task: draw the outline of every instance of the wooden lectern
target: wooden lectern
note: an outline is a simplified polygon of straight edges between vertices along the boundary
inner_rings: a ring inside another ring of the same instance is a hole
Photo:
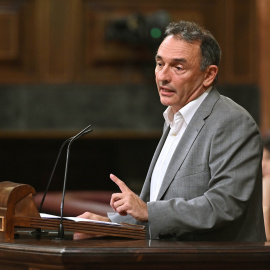
[[[40,218],[40,216],[36,206],[33,200],[33,196],[37,192],[35,192],[34,188],[29,185],[23,184],[19,184],[6,181],[7,182],[0,182],[0,240],[10,240],[14,238],[14,229],[21,217],[29,217],[29,218],[33,217]]]
[[[59,228],[60,219],[53,219],[41,218],[37,208],[33,200],[33,197],[36,193],[32,186],[25,184],[21,184],[5,181],[7,182],[0,182],[0,241],[9,241],[14,239],[15,227],[55,230]],[[92,222],[77,222],[70,220],[63,220],[63,224],[66,231],[86,233],[97,235],[121,237],[135,239],[145,239],[145,228],[144,226],[129,224],[107,224]]]

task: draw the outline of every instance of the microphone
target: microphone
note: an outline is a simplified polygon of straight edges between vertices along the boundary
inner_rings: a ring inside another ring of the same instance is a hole
[[[74,141],[85,134],[89,133],[93,131],[94,130],[90,129],[91,125],[90,125],[76,135],[74,137],[70,138],[69,143],[67,148],[66,161],[65,171],[63,187],[62,199],[60,209],[60,222],[58,232],[58,238],[56,238],[60,240],[64,239],[64,235],[63,216],[63,212],[65,195],[66,187],[66,182],[68,169],[69,155],[71,145],[73,142]]]
[[[64,147],[69,141],[79,138],[79,137],[92,131],[92,129],[90,129],[91,125],[90,125],[81,131],[76,135],[70,138],[69,138],[63,142],[58,153],[58,155],[56,161],[54,165],[53,170],[50,176],[50,178],[47,185],[42,198],[39,208],[39,213],[43,212],[42,211],[42,207],[44,203],[44,201],[48,191],[53,177],[58,163],[60,157],[63,149]]]
[[[51,174],[40,204],[39,211],[39,213],[41,213],[42,207],[46,196],[57,166],[60,156],[65,145],[69,142],[67,149],[66,163],[65,170],[64,180],[62,198],[60,210],[60,221],[58,233],[58,239],[64,239],[63,215],[64,202],[66,186],[66,182],[68,167],[69,156],[70,148],[72,142],[84,135],[89,133],[93,131],[93,129],[89,128],[92,126],[90,125],[89,125],[77,134],[74,136],[65,140],[62,144],[58,153],[58,155]],[[41,233],[41,231],[37,229],[37,233]]]

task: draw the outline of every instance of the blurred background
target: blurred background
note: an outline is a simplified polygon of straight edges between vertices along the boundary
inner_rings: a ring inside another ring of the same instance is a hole
[[[221,93],[227,95],[246,108],[252,115],[260,127],[262,133],[266,133],[270,125],[269,97],[270,93],[270,54],[269,50],[270,0],[135,0],[0,0],[0,181],[8,181],[30,184],[38,191],[43,191],[49,178],[61,144],[65,139],[72,136],[91,123],[94,131],[73,143],[71,148],[67,186],[68,190],[111,190],[116,189],[109,179],[109,174],[113,173],[125,181],[136,193],[140,190],[153,154],[162,131],[163,121],[162,112],[166,109],[160,104],[154,80],[154,56],[162,37],[165,26],[171,21],[192,20],[204,26],[212,32],[220,44],[223,53],[221,63],[218,88]],[[60,160],[51,189],[60,190],[63,184],[65,157],[65,151]]]

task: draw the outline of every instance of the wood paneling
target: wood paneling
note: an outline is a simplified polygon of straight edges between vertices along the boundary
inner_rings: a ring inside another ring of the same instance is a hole
[[[18,57],[19,53],[19,20],[17,14],[10,12],[9,14],[7,13],[0,16],[0,27],[1,31],[0,32],[0,60],[3,61],[7,60],[10,61],[14,60]]]
[[[225,20],[226,22],[223,35],[226,40],[223,45],[223,57],[222,61],[224,61],[223,69],[225,82],[234,83],[251,84],[257,82],[258,74],[257,69],[258,63],[257,59],[258,55],[257,46],[257,28],[255,2],[253,1],[237,0],[239,1],[231,0],[226,1],[225,14]]]
[[[259,49],[258,47],[259,56],[258,60],[259,66],[258,68],[259,72],[259,84],[261,91],[261,129],[263,133],[269,133],[270,125],[270,108],[269,104],[270,98],[270,78],[269,74],[270,66],[270,53],[269,49],[270,37],[269,33],[270,27],[270,20],[269,16],[270,12],[270,1],[266,0],[257,0],[257,9],[259,21]]]
[[[34,4],[34,0],[15,0],[13,1],[0,1],[0,82],[4,83],[31,82],[37,80],[35,66],[34,68],[35,54],[34,47],[35,43],[34,39],[35,39],[33,28],[34,24],[33,17],[35,13]]]
[[[209,29],[216,37],[222,47],[223,55],[220,72],[220,79],[222,83],[257,83],[258,79],[257,68],[256,32],[257,26],[255,0],[200,0],[178,1],[169,0],[165,1],[157,0],[146,1],[142,0],[133,1],[129,0],[22,0],[12,1],[0,0],[0,82],[5,83],[23,82],[108,84],[115,83],[146,83],[153,78],[153,59],[157,46],[147,46],[146,42],[138,44],[106,38],[109,25],[117,19],[135,17],[139,15],[147,19],[158,11],[163,10],[169,15],[171,20],[194,20]]]
[[[73,80],[74,70],[76,62],[75,55],[78,48],[76,45],[79,41],[80,35],[79,37],[81,25],[78,28],[77,21],[80,17],[77,13],[77,8],[79,1],[65,0],[39,0],[37,2],[36,9],[38,16],[37,20],[38,30],[36,27],[37,41],[37,47],[39,51],[37,55],[38,61],[39,77],[41,82],[60,83],[69,82]]]

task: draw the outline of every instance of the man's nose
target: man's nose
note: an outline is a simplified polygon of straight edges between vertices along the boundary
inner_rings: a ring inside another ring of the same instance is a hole
[[[171,76],[169,67],[164,66],[161,70],[158,71],[156,75],[158,80],[161,81],[162,81],[165,82],[163,81],[169,82],[171,80]]]

